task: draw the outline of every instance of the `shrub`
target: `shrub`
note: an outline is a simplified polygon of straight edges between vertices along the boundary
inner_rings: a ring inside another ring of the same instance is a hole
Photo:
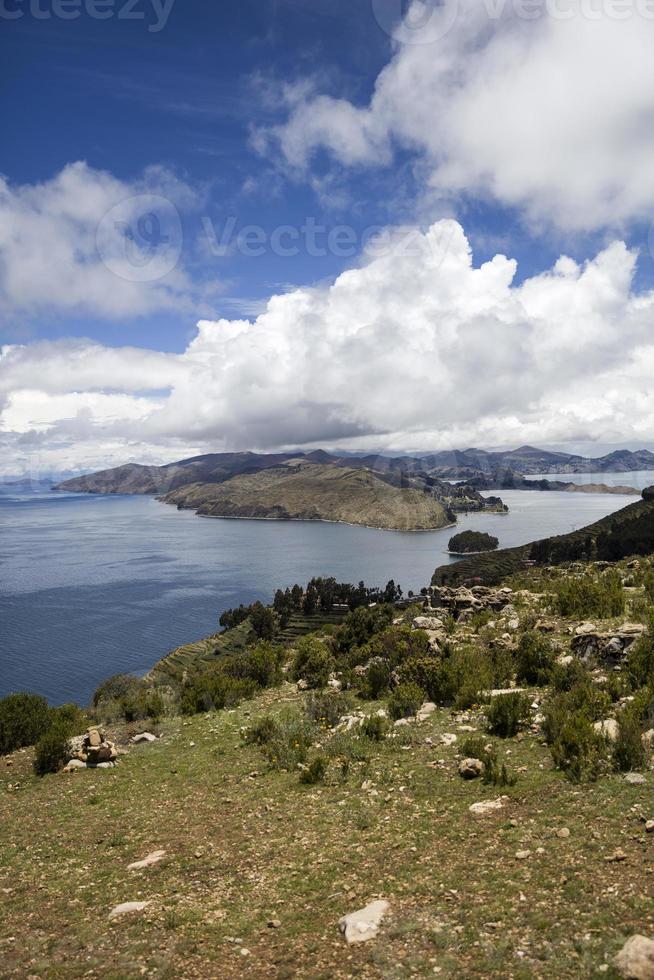
[[[34,769],[38,776],[42,776],[48,773],[54,773],[63,768],[70,759],[69,740],[75,732],[71,727],[70,722],[59,720],[54,723],[41,737],[36,744],[34,763]]]
[[[394,607],[389,605],[371,607],[361,607],[357,608],[347,615],[337,634],[337,643],[339,651],[346,652],[366,644],[370,638],[390,625],[394,615]]]
[[[8,754],[19,748],[34,744],[49,726],[49,708],[45,698],[29,693],[11,694],[0,701],[0,755]]]
[[[314,757],[311,761],[300,773],[300,783],[307,785],[314,785],[324,781],[328,767],[328,760],[324,755],[319,755]]]
[[[528,719],[530,714],[530,698],[519,693],[506,693],[493,698],[486,712],[489,731],[503,738],[509,738],[515,736]]]
[[[527,631],[521,636],[516,657],[517,678],[519,682],[539,686],[546,686],[550,680],[555,661],[555,656],[549,641],[544,635],[537,631]]]
[[[102,682],[93,695],[92,702],[93,707],[98,708],[104,703],[114,701],[119,701],[133,693],[135,688],[139,688],[142,683],[140,679],[131,674],[118,674],[110,677],[106,680]]]
[[[284,651],[282,647],[276,646],[267,641],[263,641],[256,645],[230,657],[226,657],[221,664],[221,669],[229,676],[237,679],[253,681],[259,688],[266,688],[280,685],[282,678],[281,668],[284,660]]]
[[[378,633],[367,643],[361,652],[365,657],[364,662],[372,658],[381,658],[387,661],[392,669],[403,663],[409,658],[429,656],[430,650],[429,637],[424,630],[413,630],[406,626],[392,626]]]
[[[500,763],[495,749],[491,749],[482,759],[484,763],[484,769],[482,780],[485,784],[499,787],[514,786],[517,782],[517,776],[510,772],[505,762]]]
[[[606,742],[602,735],[595,731],[591,723],[582,711],[566,716],[560,727],[556,738],[551,745],[551,753],[556,767],[562,770],[571,781],[577,783],[597,780],[606,764],[607,754]]]
[[[291,668],[291,675],[295,681],[304,680],[310,688],[320,688],[326,685],[334,665],[333,659],[323,643],[318,639],[311,637],[304,637],[298,642],[297,649]]]
[[[388,725],[387,719],[383,715],[376,714],[367,716],[363,721],[361,728],[361,734],[366,738],[377,743],[383,741],[386,736]]]
[[[182,687],[181,698],[181,710],[183,714],[189,715],[236,706],[240,701],[251,698],[256,693],[258,686],[254,681],[234,678],[227,675],[219,669],[209,669],[190,676]]]
[[[164,701],[160,692],[142,679],[130,674],[119,674],[111,677],[101,684],[93,695],[92,704],[98,716],[108,720],[123,719],[128,722],[138,721],[146,718],[157,719],[164,713]]]
[[[599,578],[590,575],[574,578],[563,578],[551,584],[555,597],[555,607],[560,615],[569,618],[582,618],[586,617],[609,618],[622,615],[625,610],[625,595],[619,575],[612,571]]]
[[[279,734],[279,726],[276,720],[270,715],[265,715],[255,720],[245,733],[245,739],[246,743],[261,746],[266,744],[273,740]]]
[[[437,657],[411,657],[400,667],[399,674],[401,683],[417,685],[424,692],[430,700],[436,703],[443,703],[452,697],[452,682],[451,675],[446,662]]]
[[[391,682],[391,668],[389,662],[381,658],[375,658],[369,664],[366,672],[361,679],[359,685],[360,691],[363,697],[369,700],[377,700],[387,694],[389,690]]]
[[[576,715],[581,715],[591,724],[606,718],[611,709],[612,703],[610,696],[605,692],[596,687],[585,670],[582,678],[567,691],[555,694],[545,705],[543,711],[544,716],[543,731],[547,742],[551,745],[558,739],[562,729],[569,718]]]
[[[424,692],[416,683],[403,683],[398,686],[390,697],[388,705],[389,716],[394,720],[397,720],[415,715],[418,710],[421,706],[424,700]]]
[[[452,693],[455,707],[462,709],[468,708],[480,702],[483,691],[493,687],[494,679],[492,664],[487,653],[484,649],[469,647],[464,647],[456,650],[449,658],[446,663],[449,676],[449,689]]]
[[[468,736],[465,740],[460,743],[459,752],[465,758],[473,758],[483,760],[484,756],[487,752],[489,744],[483,736]]]
[[[630,649],[626,662],[626,676],[633,690],[649,685],[654,687],[654,635],[651,629],[642,636]]]
[[[338,724],[341,718],[349,709],[351,705],[350,698],[339,692],[335,691],[326,693],[314,693],[309,696],[305,705],[306,716],[310,722],[321,727],[332,728]]]
[[[279,715],[276,721],[276,727],[270,729],[265,742],[260,742],[261,749],[270,766],[276,769],[290,771],[306,761],[307,754],[315,735],[315,728],[311,725],[303,714],[291,710]]]
[[[570,663],[564,664],[555,664],[551,676],[551,685],[554,691],[561,693],[568,692],[578,685],[586,685],[589,680],[588,672],[580,660],[574,658]]]
[[[619,771],[626,772],[633,771],[643,768],[647,762],[647,755],[642,740],[642,730],[639,721],[631,711],[625,710],[618,718],[618,733],[616,741],[613,747],[613,759],[614,767]]]

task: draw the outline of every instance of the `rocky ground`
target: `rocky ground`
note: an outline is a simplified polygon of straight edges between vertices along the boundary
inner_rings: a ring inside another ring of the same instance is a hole
[[[288,681],[233,710],[161,721],[153,741],[135,744],[129,739],[144,726],[115,726],[108,734],[122,751],[114,768],[34,777],[29,748],[0,760],[0,959],[3,977],[202,978],[262,977],[361,978],[449,977],[550,978],[654,976],[649,948],[629,947],[622,961],[614,958],[633,935],[654,938],[654,772],[608,773],[595,783],[576,785],[555,769],[541,727],[543,688],[529,688],[530,716],[522,731],[511,740],[488,736],[484,703],[465,710],[424,705],[417,716],[393,725],[380,743],[360,735],[360,719],[386,709],[386,702],[354,703],[346,718],[316,734],[316,745],[331,761],[322,782],[302,784],[296,768],[276,769],[244,735],[260,716],[283,717],[311,696]],[[446,643],[494,642],[513,650],[526,623],[550,637],[562,658],[583,657],[597,676],[620,665],[642,623],[627,625],[641,607],[642,589],[626,566],[621,570],[630,599],[625,616],[593,622],[557,616],[548,605],[548,576],[537,572],[503,590],[433,590],[428,609],[403,613],[415,628],[427,630],[434,651]],[[511,777],[507,786],[484,784],[462,747],[477,735],[492,744]]]

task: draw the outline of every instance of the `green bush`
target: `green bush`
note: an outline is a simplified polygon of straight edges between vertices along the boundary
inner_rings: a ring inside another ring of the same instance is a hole
[[[424,692],[416,683],[405,683],[399,685],[395,690],[389,699],[388,706],[389,715],[393,720],[397,720],[415,715],[421,706],[424,700]]]
[[[516,670],[518,682],[538,686],[544,686],[549,683],[555,663],[555,655],[550,642],[543,634],[537,631],[527,631],[521,636],[516,656]]]
[[[584,670],[584,676],[567,691],[557,693],[546,702],[543,711],[544,716],[543,731],[548,744],[552,745],[558,738],[567,720],[573,716],[582,715],[591,725],[595,722],[605,719],[610,712],[612,704],[610,696],[593,684],[589,674]]]
[[[47,729],[49,722],[49,708],[45,698],[30,693],[17,693],[8,695],[0,701],[0,755],[4,755],[26,746],[33,745]]]
[[[329,676],[334,667],[333,658],[325,646],[320,640],[310,636],[301,638],[298,643],[296,652],[291,669],[291,676],[295,681],[304,680],[310,688],[320,688],[325,686],[329,680]]]
[[[265,715],[255,720],[245,733],[245,740],[247,744],[252,744],[260,746],[267,744],[279,735],[279,726],[275,718],[270,715]]]
[[[647,762],[647,755],[642,740],[642,729],[638,719],[632,712],[625,710],[618,716],[618,733],[616,741],[613,747],[613,760],[614,766],[618,771],[627,772],[634,771],[644,768]]]
[[[577,783],[597,780],[607,763],[607,748],[606,741],[602,735],[595,731],[592,724],[583,712],[578,712],[572,715],[568,714],[558,730],[557,736],[550,747],[555,766],[563,771],[571,781]]]
[[[347,713],[351,706],[350,698],[337,691],[310,694],[305,704],[305,711],[309,722],[323,728],[334,728],[339,722],[342,716]]]
[[[360,729],[363,736],[371,741],[380,742],[385,739],[388,728],[388,721],[384,716],[377,714],[367,716],[364,719]]]
[[[449,688],[452,693],[455,707],[459,709],[469,708],[481,701],[485,690],[491,689],[494,685],[493,665],[485,649],[476,647],[464,647],[455,650],[446,662],[449,676]]]
[[[266,641],[262,641],[254,647],[249,648],[245,651],[225,658],[221,665],[221,669],[229,676],[239,680],[253,681],[259,688],[267,688],[277,686],[281,683],[282,677],[281,669],[285,656],[283,648]]]
[[[453,694],[451,673],[448,668],[447,662],[433,656],[425,657],[411,657],[403,663],[399,670],[399,677],[402,684],[415,684],[426,694],[427,698],[435,703],[441,704],[450,700]]]
[[[374,607],[368,607],[364,606],[357,608],[347,615],[337,633],[337,645],[340,652],[348,652],[354,648],[363,646],[377,633],[387,628],[391,623],[395,613],[393,605],[379,605]]]
[[[654,686],[654,634],[651,629],[633,644],[626,659],[625,672],[632,689],[636,690],[645,686]]]
[[[111,721],[120,719],[131,722],[147,719],[159,719],[164,712],[164,701],[160,691],[150,685],[143,679],[130,674],[119,674],[111,677],[101,684],[93,695],[92,703],[98,717]]]
[[[486,711],[489,732],[503,738],[509,738],[515,736],[528,720],[530,715],[530,698],[520,693],[509,693],[500,695],[492,699]]]
[[[413,630],[407,626],[391,626],[373,636],[361,651],[361,656],[365,656],[364,663],[373,658],[380,658],[388,662],[389,666],[393,669],[413,657],[424,657],[430,654],[429,638],[426,632],[422,630]]]
[[[389,663],[385,660],[377,657],[370,662],[365,673],[361,678],[359,682],[359,689],[362,696],[367,700],[377,700],[385,696],[388,692],[390,687],[392,671]]]
[[[307,785],[314,785],[324,781],[328,767],[328,760],[324,755],[319,755],[314,757],[311,761],[300,773],[300,783]]]
[[[568,692],[579,685],[586,685],[589,680],[588,672],[580,660],[574,658],[569,664],[556,664],[552,670],[551,679],[551,685],[553,690],[559,693]]]
[[[625,596],[621,580],[618,573],[612,571],[598,578],[590,574],[575,578],[563,578],[552,583],[551,587],[555,597],[555,608],[560,615],[569,618],[610,618],[623,615],[625,608]]]
[[[35,772],[40,776],[60,771],[66,765],[70,758],[69,741],[75,730],[71,728],[70,722],[59,720],[54,723],[36,743],[34,763],[33,764]]]
[[[254,680],[244,680],[228,676],[219,669],[209,669],[190,676],[182,686],[181,699],[181,710],[183,714],[188,715],[234,707],[242,701],[253,697],[259,688]]]
[[[267,734],[267,740],[260,742],[261,749],[271,768],[290,771],[306,761],[307,755],[316,735],[316,731],[303,714],[291,709],[279,715],[276,719],[276,725],[274,729],[270,728]]]

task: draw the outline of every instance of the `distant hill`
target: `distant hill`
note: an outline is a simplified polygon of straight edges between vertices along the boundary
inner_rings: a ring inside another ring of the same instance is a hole
[[[364,525],[397,530],[438,529],[452,523],[452,515],[434,498],[419,490],[397,488],[370,471],[296,460],[276,467],[233,477],[224,483],[195,483],[172,491],[163,497],[163,501],[185,509],[192,509],[202,516],[267,519],[321,520]]]
[[[525,446],[511,452],[489,452],[477,449],[445,451],[417,456],[390,457],[385,455],[341,456],[325,452],[261,454],[249,452],[207,454],[160,466],[149,466],[132,463],[66,480],[56,488],[70,492],[164,495],[180,487],[195,483],[220,483],[239,475],[253,474],[295,460],[354,469],[370,470],[401,486],[410,486],[412,478],[476,480],[486,477],[495,481],[492,486],[502,487],[502,474],[523,475],[550,473],[624,472],[654,469],[654,454],[648,451],[618,451],[603,457],[592,459]]]
[[[566,535],[555,536],[521,546],[466,558],[456,563],[437,567],[432,578],[432,585],[458,586],[475,579],[486,585],[496,585],[509,576],[519,571],[529,562],[546,565],[554,565],[573,560],[617,560],[630,555],[654,554],[654,489],[643,490],[643,498],[591,525]]]

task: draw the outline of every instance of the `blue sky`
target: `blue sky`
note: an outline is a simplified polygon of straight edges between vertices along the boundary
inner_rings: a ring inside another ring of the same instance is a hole
[[[535,442],[566,446],[649,443],[654,420],[649,397],[654,269],[654,69],[651,56],[654,22],[638,2],[618,21],[609,0],[576,0],[573,19],[553,15],[546,0],[538,20],[523,15],[520,0],[361,0],[242,0],[236,5],[184,0],[91,0],[1,0],[0,152],[0,438],[11,465],[68,467],[143,458],[161,460],[206,449],[314,446],[397,450]],[[600,4],[601,16],[588,16],[587,4]]]

